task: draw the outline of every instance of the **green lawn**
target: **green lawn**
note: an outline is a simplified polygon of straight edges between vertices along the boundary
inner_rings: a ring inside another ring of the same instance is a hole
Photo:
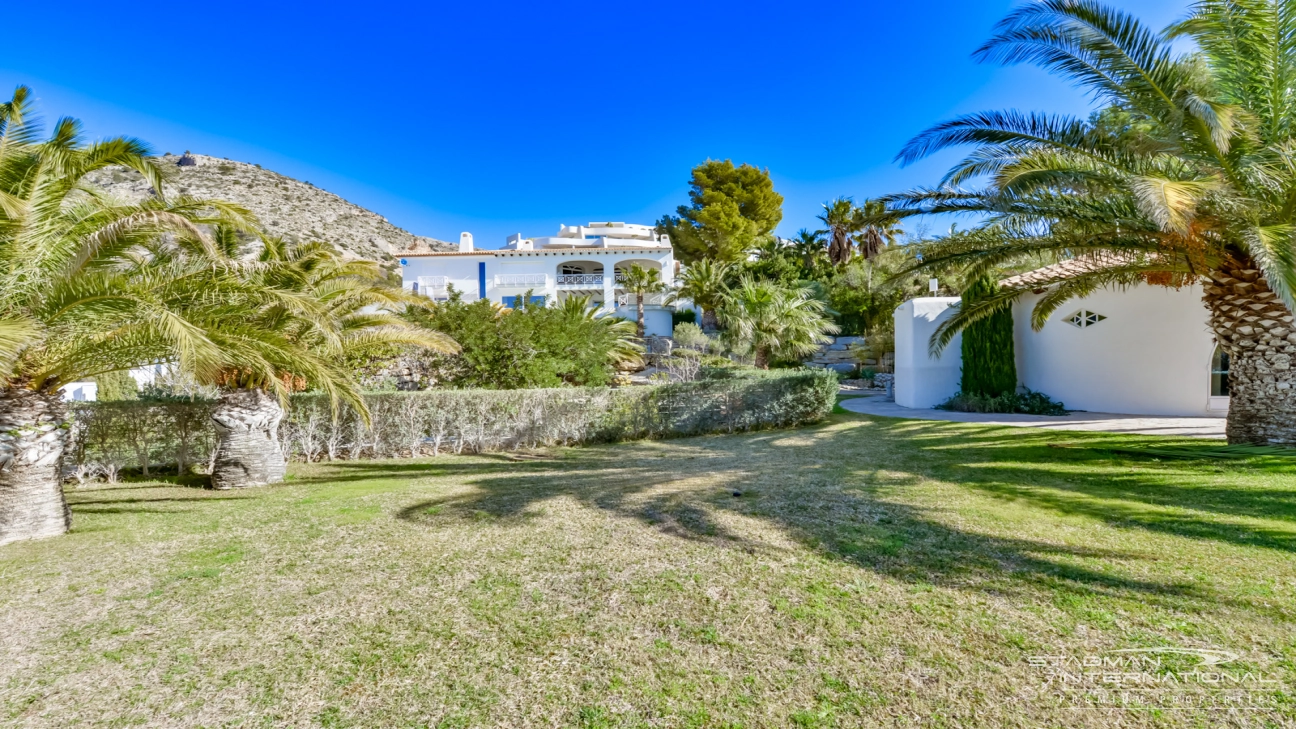
[[[824,425],[798,430],[561,450],[535,456],[491,456],[297,466],[286,485],[235,494],[146,482],[70,490],[76,525],[69,537],[0,548],[0,724],[20,726],[960,726],[1291,726],[1296,720],[1296,504],[1296,466],[1275,462],[1158,461],[1102,451],[1158,439],[837,416]],[[1193,684],[1125,695],[1126,709],[1102,709],[1103,695],[1054,683],[1038,655],[1054,667],[1089,656],[1135,656],[1184,673],[1196,659],[1173,653],[1104,653],[1150,647],[1214,649],[1238,654],[1228,671],[1278,681],[1222,691]],[[1173,700],[1259,708],[1156,710]]]

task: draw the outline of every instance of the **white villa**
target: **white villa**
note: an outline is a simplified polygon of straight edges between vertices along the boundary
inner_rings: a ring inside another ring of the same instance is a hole
[[[630,319],[635,319],[634,297],[621,288],[622,273],[633,265],[660,271],[663,282],[671,286],[677,270],[669,237],[657,234],[654,227],[616,222],[593,222],[583,226],[561,226],[555,236],[525,238],[520,234],[510,236],[502,249],[475,249],[471,233],[462,233],[458,252],[399,253],[405,287],[439,300],[447,299],[451,286],[469,302],[484,298],[510,308],[530,290],[532,298],[553,303],[569,296],[587,296],[605,312]],[[672,333],[671,314],[660,295],[646,298],[645,307],[646,334],[668,336]]]
[[[1228,358],[1215,343],[1199,284],[1176,289],[1140,284],[1127,289],[1105,289],[1063,305],[1037,333],[1030,325],[1031,312],[1045,290],[1023,296],[1013,307],[1016,365],[1019,384],[1063,402],[1068,409],[1119,414],[1222,417],[1227,414],[1229,401]],[[932,297],[909,300],[895,311],[895,402],[903,407],[930,408],[958,392],[961,372],[961,337],[956,337],[938,358],[929,356],[928,343],[936,327],[950,315],[959,298]],[[1051,266],[1005,282],[1029,284],[1051,280]]]
[[[568,296],[589,296],[592,302],[606,313],[632,320],[636,318],[635,300],[621,286],[622,274],[633,265],[658,270],[667,288],[673,285],[677,269],[669,237],[657,234],[653,227],[619,222],[602,222],[579,226],[562,226],[555,236],[525,238],[520,234],[510,236],[502,249],[475,249],[471,233],[461,233],[458,252],[405,252],[398,255],[403,275],[403,287],[439,300],[448,299],[451,286],[467,301],[487,299],[511,309],[529,291],[534,301],[557,302]],[[645,329],[647,335],[670,336],[673,328],[670,309],[666,308],[663,295],[654,295],[645,300]],[[64,400],[96,400],[98,387],[93,383],[76,382],[63,387]],[[131,371],[141,386],[152,381],[153,372],[146,369]]]

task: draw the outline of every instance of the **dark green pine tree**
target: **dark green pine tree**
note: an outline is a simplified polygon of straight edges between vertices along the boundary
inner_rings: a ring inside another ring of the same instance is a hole
[[[964,394],[997,397],[1003,394],[1016,392],[1017,376],[1015,365],[1014,334],[1013,318],[1011,308],[1005,308],[987,318],[969,325],[962,333],[962,368],[961,389]],[[962,294],[963,302],[966,305],[994,294],[998,288],[997,283],[987,277],[972,283]]]

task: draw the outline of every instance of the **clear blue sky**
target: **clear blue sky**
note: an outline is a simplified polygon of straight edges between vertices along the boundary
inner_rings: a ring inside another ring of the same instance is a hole
[[[56,19],[42,3],[18,3],[6,8],[6,47],[0,58],[0,87],[34,86],[45,118],[81,117],[92,136],[135,134],[162,152],[196,152],[252,162],[322,186],[416,233],[454,241],[461,230],[473,231],[480,246],[498,247],[511,232],[552,233],[560,223],[614,220],[649,223],[686,201],[688,169],[709,156],[768,167],[786,200],[781,235],[811,226],[822,202],[837,195],[870,196],[937,181],[950,156],[902,170],[890,161],[908,137],[953,114],[993,107],[1085,112],[1086,101],[1059,81],[1029,69],[977,65],[969,56],[1014,3],[1007,0],[706,1],[702,0],[307,4],[138,2],[115,5],[64,0]],[[1125,0],[1117,4],[1159,28],[1183,14],[1188,1]]]

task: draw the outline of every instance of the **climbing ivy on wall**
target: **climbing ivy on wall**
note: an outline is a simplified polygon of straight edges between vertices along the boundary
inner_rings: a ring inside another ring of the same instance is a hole
[[[1015,393],[1017,386],[1013,329],[1013,318],[1011,309],[1007,308],[969,326],[962,334],[962,370],[961,393],[997,397],[1005,393]],[[963,304],[969,304],[994,294],[999,286],[993,280],[986,278],[973,282],[962,294]]]

